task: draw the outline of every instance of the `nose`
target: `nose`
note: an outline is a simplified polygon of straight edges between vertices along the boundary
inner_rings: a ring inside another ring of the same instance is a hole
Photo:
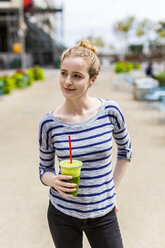
[[[66,86],[67,85],[71,85],[72,83],[71,77],[69,76],[68,76],[65,81]]]

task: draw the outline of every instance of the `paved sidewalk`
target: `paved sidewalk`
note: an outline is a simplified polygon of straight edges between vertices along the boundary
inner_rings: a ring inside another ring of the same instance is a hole
[[[0,247],[5,248],[54,248],[48,229],[46,215],[48,200],[48,187],[45,187],[40,183],[38,173],[38,123],[43,115],[54,108],[63,101],[58,84],[58,70],[46,70],[46,80],[42,82],[37,82],[32,86],[23,90],[14,90],[11,95],[1,97],[0,102],[0,158],[1,162],[0,187],[1,191],[0,218]],[[118,200],[119,210],[118,217],[124,242],[125,248],[161,248],[165,247],[164,233],[165,227],[165,213],[164,209],[165,199],[164,175],[165,129],[165,125],[158,125],[153,115],[152,111],[144,109],[140,103],[133,100],[130,93],[115,91],[112,85],[112,73],[105,70],[99,77],[96,84],[91,89],[91,95],[102,98],[108,98],[117,101],[123,110],[132,141],[133,145],[133,160],[122,182],[118,192]],[[90,247],[85,237],[85,248]]]

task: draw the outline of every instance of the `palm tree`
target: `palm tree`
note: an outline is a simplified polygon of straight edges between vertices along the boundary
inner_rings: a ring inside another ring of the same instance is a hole
[[[123,35],[125,40],[125,45],[124,56],[125,56],[128,50],[128,35],[130,30],[132,29],[135,18],[133,17],[127,17],[126,19],[118,21],[119,22],[115,23],[114,27],[114,31],[118,33]]]
[[[85,39],[89,40],[92,45],[98,47],[98,48],[106,46],[105,45],[105,44],[102,38],[101,37],[97,37],[89,36]]]
[[[143,37],[145,38],[145,42],[146,42],[149,54],[150,57],[150,47],[151,39],[151,35],[154,31],[153,28],[153,24],[149,19],[145,19],[143,20],[137,24],[136,32],[136,36],[139,37]]]
[[[158,37],[158,41],[159,39],[161,43],[162,41],[162,50],[163,58],[164,58],[163,60],[165,61],[165,21],[160,21],[159,20],[158,25],[156,29],[156,30]],[[164,66],[165,68],[165,64],[164,62]]]
[[[165,21],[161,21],[158,23],[159,25],[156,31],[157,31],[157,32],[159,36],[159,38],[165,38]]]

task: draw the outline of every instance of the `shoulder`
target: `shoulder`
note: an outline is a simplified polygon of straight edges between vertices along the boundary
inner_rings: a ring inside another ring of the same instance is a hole
[[[103,100],[104,102],[105,109],[106,109],[111,112],[113,112],[117,110],[120,110],[120,106],[119,105],[116,101],[107,99]]]
[[[52,119],[51,112],[50,112],[48,113],[47,113],[43,116],[41,118],[39,122],[39,125],[41,129],[44,128],[48,129],[49,128],[51,127],[53,122],[55,121]]]
[[[105,101],[104,99],[104,103],[105,109],[106,110],[108,115],[113,116],[111,117],[115,116],[122,119],[124,122],[124,119],[121,108],[117,102],[113,100],[106,99]]]

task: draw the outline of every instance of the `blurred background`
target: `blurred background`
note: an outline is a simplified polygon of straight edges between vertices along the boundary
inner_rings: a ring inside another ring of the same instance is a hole
[[[121,107],[125,116],[133,147],[133,158],[129,169],[124,178],[118,191],[119,219],[125,248],[164,248],[165,213],[164,209],[165,197],[164,172],[165,122],[165,17],[164,4],[162,0],[153,1],[145,0],[134,1],[128,0],[62,0],[0,0],[0,142],[0,187],[1,191],[0,218],[0,248],[36,248],[54,247],[49,231],[46,216],[48,201],[48,188],[41,185],[38,173],[38,128],[41,117],[64,101],[58,84],[61,53],[67,48],[75,45],[82,39],[87,39],[97,48],[101,66],[101,72],[96,83],[90,90],[90,94],[95,97],[115,100]],[[85,236],[84,248],[89,248],[90,246]],[[117,159],[114,151],[114,161]],[[55,166],[58,170],[58,162]]]
[[[64,1],[56,0],[0,0],[0,68],[3,69],[24,67],[28,67],[37,64],[43,66],[51,66],[58,67],[59,57],[64,48],[73,46],[82,39],[88,39],[98,48],[100,57],[110,63],[118,60],[125,59],[132,61],[138,61],[143,62],[150,58],[161,63],[165,56],[165,23],[164,10],[161,0],[153,1],[145,1],[141,0],[134,2],[130,0],[123,1],[119,0],[101,0],[103,1],[73,0]]]

